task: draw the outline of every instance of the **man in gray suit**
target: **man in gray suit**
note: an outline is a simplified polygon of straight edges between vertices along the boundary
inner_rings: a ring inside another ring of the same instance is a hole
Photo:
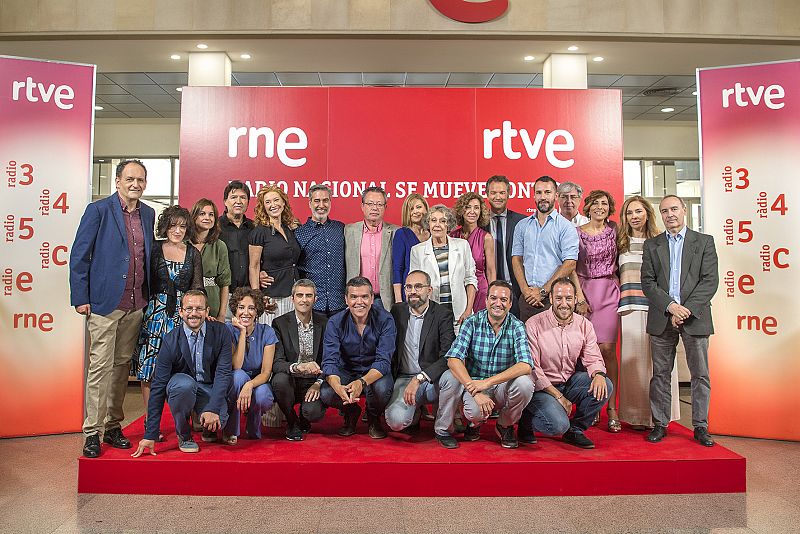
[[[387,200],[386,193],[382,187],[368,187],[362,195],[362,209],[364,216],[364,221],[345,225],[345,256],[347,279],[362,276],[371,281],[375,294],[375,304],[381,304],[388,312],[394,303],[392,280],[392,241],[398,226],[383,221]]]
[[[514,233],[517,223],[525,219],[525,215],[512,211],[507,208],[510,190],[510,184],[507,176],[495,175],[486,180],[486,192],[491,212],[490,223],[483,229],[490,233],[495,241],[495,255],[497,279],[504,280],[512,284],[513,300],[511,312],[515,317],[519,318],[519,300],[521,291],[512,269],[512,252]]]
[[[653,365],[653,376],[650,383],[650,401],[654,427],[645,439],[654,443],[661,441],[666,435],[666,428],[670,421],[671,392],[670,379],[675,357],[678,338],[682,339],[691,376],[693,438],[704,446],[713,446],[714,442],[708,433],[708,410],[710,394],[710,384],[708,366],[708,345],[713,326],[710,301],[718,287],[718,262],[713,237],[686,228],[686,206],[682,199],[673,194],[662,198],[659,208],[666,232],[645,241],[641,274],[642,288],[650,304],[646,330],[650,334]]]

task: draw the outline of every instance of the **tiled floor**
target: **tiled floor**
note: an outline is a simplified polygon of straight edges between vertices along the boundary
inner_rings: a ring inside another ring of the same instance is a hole
[[[630,532],[721,533],[738,532],[800,532],[800,443],[721,437],[717,441],[748,458],[748,494],[531,498],[475,498],[471,499],[395,498],[390,499],[178,497],[135,495],[77,495],[77,458],[83,441],[80,434],[0,440],[0,532],[156,532],[361,533],[405,533]],[[137,388],[131,386],[126,402],[126,413],[132,417],[142,414],[142,400]],[[368,471],[352,474],[357,483],[368,483]],[[425,484],[425,472],[408,474]],[[476,483],[466,471],[462,483]],[[547,484],[548,480],[532,480],[531,484]],[[265,480],[265,484],[281,482]]]

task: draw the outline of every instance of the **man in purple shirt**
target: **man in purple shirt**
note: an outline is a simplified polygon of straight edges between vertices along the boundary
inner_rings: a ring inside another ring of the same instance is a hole
[[[139,201],[147,184],[145,166],[139,160],[127,160],[119,163],[116,169],[116,182],[117,193],[88,205],[80,222],[70,256],[70,275],[71,303],[79,314],[85,315],[90,336],[89,357],[85,390],[84,457],[96,458],[101,454],[100,437],[112,447],[126,449],[132,446],[122,432],[123,406],[131,357],[134,351],[142,320],[142,310],[147,302],[150,251],[152,247],[155,210]]]
[[[576,304],[576,287],[569,278],[560,278],[553,281],[550,297],[553,307],[530,318],[526,323],[526,333],[535,364],[534,370],[535,394],[520,419],[519,440],[525,443],[535,443],[534,430],[550,435],[561,435],[564,442],[585,449],[594,448],[594,443],[584,434],[611,395],[613,383],[606,377],[603,360],[591,322],[582,316],[574,313]],[[569,418],[574,404],[576,409],[573,418]],[[584,370],[578,370],[578,359],[582,363]]]

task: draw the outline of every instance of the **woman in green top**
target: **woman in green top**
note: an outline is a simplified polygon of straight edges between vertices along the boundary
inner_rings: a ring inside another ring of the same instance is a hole
[[[203,198],[197,201],[191,210],[191,218],[195,227],[194,236],[192,240],[195,247],[201,252],[204,288],[207,294],[210,311],[209,318],[224,322],[228,305],[229,287],[231,280],[231,272],[227,247],[223,241],[219,239],[220,231],[217,208],[211,200]]]

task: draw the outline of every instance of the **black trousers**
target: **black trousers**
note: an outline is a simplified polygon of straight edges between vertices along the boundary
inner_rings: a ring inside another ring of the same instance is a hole
[[[312,402],[306,402],[304,398],[307,391],[315,382],[316,378],[294,377],[281,371],[272,377],[271,384],[273,395],[287,421],[292,422],[298,418],[294,408],[295,404],[300,404],[300,415],[308,421],[313,422],[321,420],[325,414],[326,408],[319,398]]]

